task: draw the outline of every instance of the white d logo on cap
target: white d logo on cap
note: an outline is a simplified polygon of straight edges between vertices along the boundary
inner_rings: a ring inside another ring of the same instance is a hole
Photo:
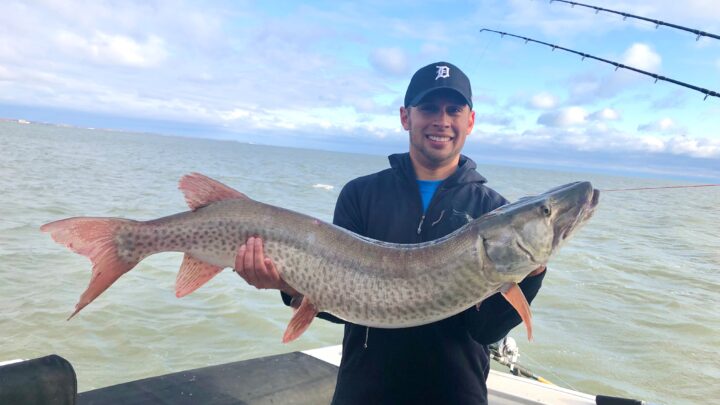
[[[447,66],[436,66],[437,70],[437,75],[435,79],[436,80],[440,78],[447,78],[451,75],[449,74],[450,70],[451,69]]]

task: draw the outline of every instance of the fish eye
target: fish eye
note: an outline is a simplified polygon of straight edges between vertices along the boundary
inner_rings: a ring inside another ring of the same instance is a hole
[[[546,205],[543,205],[541,208],[541,210],[544,215],[549,217],[551,214],[552,213],[550,208]]]

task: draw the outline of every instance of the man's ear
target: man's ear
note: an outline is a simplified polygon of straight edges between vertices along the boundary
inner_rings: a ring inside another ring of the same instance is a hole
[[[468,133],[469,135],[472,131],[474,127],[475,117],[475,111],[473,110],[471,110],[469,115],[468,128]]]
[[[410,129],[410,120],[409,116],[410,112],[409,108],[406,108],[402,106],[400,108],[400,115],[401,123],[404,129],[409,131]]]

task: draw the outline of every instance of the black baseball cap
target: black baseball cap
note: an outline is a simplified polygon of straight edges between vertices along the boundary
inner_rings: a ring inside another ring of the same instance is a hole
[[[468,106],[472,109],[472,94],[470,82],[467,76],[457,67],[451,63],[443,62],[436,62],[428,65],[418,70],[413,76],[408,86],[404,100],[405,108],[415,106],[426,96],[433,91],[443,89],[448,89],[456,91],[466,102]]]

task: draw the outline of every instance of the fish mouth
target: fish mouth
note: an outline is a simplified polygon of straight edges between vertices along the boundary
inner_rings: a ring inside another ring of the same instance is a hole
[[[528,257],[533,263],[537,263],[533,254],[518,241],[515,241],[516,246],[524,253],[528,256]]]
[[[599,203],[600,194],[600,190],[596,189],[593,189],[592,197],[591,197],[586,205],[585,212],[583,216],[582,221],[586,221],[592,217],[595,211],[595,210]]]
[[[579,201],[575,200],[580,204],[570,211],[575,211],[574,218],[568,221],[561,221],[556,229],[556,233],[553,239],[553,248],[556,248],[592,217],[599,202],[600,194],[600,190],[591,188],[578,197]]]

